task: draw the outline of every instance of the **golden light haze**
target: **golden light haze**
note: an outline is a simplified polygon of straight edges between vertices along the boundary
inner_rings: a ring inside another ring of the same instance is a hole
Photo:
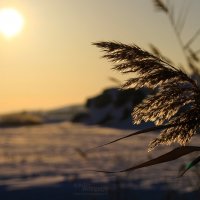
[[[16,9],[10,8],[2,8],[4,9],[0,9],[0,33],[4,35],[5,37],[9,38],[13,37],[21,32],[23,28],[24,24],[24,20],[22,16]]]
[[[15,37],[7,39],[0,34],[0,90],[1,94],[0,103],[0,113],[31,109],[46,109],[84,102],[89,97],[94,95],[99,92],[104,88],[113,85],[107,77],[114,76],[123,80],[127,78],[114,73],[110,69],[112,65],[103,59],[100,59],[101,53],[90,43],[102,40],[113,40],[128,43],[134,43],[148,50],[148,45],[151,43],[157,46],[162,52],[173,60],[177,60],[177,64],[184,63],[183,57],[175,36],[166,17],[163,13],[156,12],[151,1],[141,0],[103,0],[99,1],[89,0],[29,0],[22,0],[18,1],[10,0],[0,2],[0,9],[6,7],[10,7],[18,10],[24,18],[26,23],[22,31]],[[200,27],[199,20],[199,15],[200,2],[197,0],[192,0],[192,4],[189,13],[183,36],[187,42],[191,35]],[[181,0],[176,1],[178,11],[180,8]],[[187,0],[189,4],[191,0]]]

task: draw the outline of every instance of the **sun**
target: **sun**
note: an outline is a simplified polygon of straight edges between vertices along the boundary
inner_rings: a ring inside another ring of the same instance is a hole
[[[19,33],[20,33],[24,25],[24,19],[20,13],[15,9],[11,8],[2,8],[4,9],[0,9],[0,33],[2,33],[5,37],[10,38],[17,35]]]

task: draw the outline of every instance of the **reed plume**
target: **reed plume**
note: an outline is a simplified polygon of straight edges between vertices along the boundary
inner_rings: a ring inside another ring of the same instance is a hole
[[[161,131],[160,136],[154,140],[149,145],[149,150],[151,150],[160,144],[170,144],[173,142],[177,142],[181,145],[186,145],[190,140],[193,135],[199,133],[200,111],[200,90],[195,81],[190,78],[186,73],[163,60],[144,50],[135,45],[128,45],[117,42],[98,42],[93,44],[105,51],[103,57],[106,58],[114,63],[113,69],[117,70],[123,73],[134,73],[134,77],[127,80],[122,86],[123,89],[133,88],[138,89],[145,87],[154,90],[154,93],[150,95],[141,103],[133,109],[132,115],[133,123],[138,124],[149,121],[154,122],[156,126],[165,125],[168,127]]]
[[[161,130],[160,135],[149,143],[149,151],[161,144],[165,144],[169,145],[174,142],[178,142],[181,146],[171,151],[156,158],[123,170],[117,171],[120,172],[132,171],[137,169],[170,161],[186,155],[196,151],[200,151],[200,147],[186,146],[194,134],[199,134],[200,126],[200,90],[197,84],[198,80],[200,83],[200,74],[199,67],[200,61],[199,57],[200,49],[195,50],[193,46],[194,43],[200,35],[200,29],[197,29],[196,31],[186,43],[182,38],[182,32],[186,23],[187,17],[191,3],[188,5],[184,2],[180,11],[175,15],[175,7],[170,1],[156,0],[152,0],[153,3],[156,9],[164,13],[168,18],[173,29],[182,52],[188,67],[192,73],[193,77],[196,81],[191,78],[182,70],[174,66],[173,62],[162,54],[158,48],[151,44],[150,46],[153,54],[146,51],[134,44],[128,45],[117,42],[97,42],[93,44],[100,48],[104,53],[103,57],[114,63],[113,69],[119,71],[124,74],[134,74],[132,78],[128,79],[122,86],[122,89],[134,88],[139,89],[145,87],[153,90],[154,92],[146,97],[140,104],[133,108],[132,117],[134,125],[149,121],[154,122],[155,126],[141,130],[106,143],[95,148],[104,146],[132,136],[152,131]],[[200,162],[200,155],[190,163],[186,165],[184,170],[180,173],[180,177],[188,170]],[[100,170],[95,170],[93,171],[108,173],[117,173],[115,172]]]
[[[92,44],[101,49],[104,53],[103,57],[114,63],[113,69],[126,74],[134,73],[134,78],[130,78],[122,85],[122,89],[126,89],[131,88],[138,89],[146,87],[155,91],[150,95],[149,95],[139,104],[133,108],[132,117],[134,125],[149,121],[154,122],[155,126],[135,132],[97,147],[96,148],[110,144],[131,136],[156,130],[161,130],[160,135],[149,143],[149,151],[153,149],[160,144],[165,144],[169,145],[174,142],[178,143],[182,146],[173,150],[154,159],[118,172],[122,172],[131,171],[136,169],[170,161],[195,151],[200,151],[200,147],[189,146],[185,146],[190,140],[193,135],[199,134],[200,123],[200,90],[195,81],[189,77],[186,73],[170,64],[166,61],[142,49],[134,44],[128,45],[117,42],[97,42]],[[181,176],[189,169],[195,165],[200,161],[200,155],[188,165],[182,173]],[[94,171],[108,173],[117,173],[101,170],[96,170]]]

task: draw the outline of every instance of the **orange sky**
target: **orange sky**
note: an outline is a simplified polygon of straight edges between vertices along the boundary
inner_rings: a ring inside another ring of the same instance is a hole
[[[157,46],[166,55],[179,63],[184,59],[172,29],[167,18],[164,14],[155,11],[151,0],[103,0],[99,1],[91,0],[19,0],[4,0],[0,2],[0,8],[7,7],[11,7],[16,9],[24,16],[25,22],[25,26],[20,34],[13,38],[7,39],[2,35],[0,35],[0,90],[1,94],[0,103],[0,113],[10,112],[31,109],[46,109],[84,102],[89,97],[94,95],[99,92],[104,88],[114,84],[110,82],[108,77],[116,77],[122,80],[126,78],[110,70],[111,64],[105,60],[100,59],[101,52],[90,43],[102,40],[114,40],[129,43],[134,43],[146,49],[149,49],[148,45],[151,43]],[[192,1],[192,4],[183,36],[186,41],[200,26],[199,21],[194,19],[199,19],[200,2],[197,0],[187,0],[186,2]],[[178,11],[179,9],[181,0],[176,0]]]

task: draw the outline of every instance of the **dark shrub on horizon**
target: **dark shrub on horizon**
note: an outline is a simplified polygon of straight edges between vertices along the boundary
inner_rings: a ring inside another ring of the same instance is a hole
[[[38,115],[30,113],[25,112],[21,112],[21,113],[12,114],[2,115],[0,118],[0,127],[12,127],[21,126],[34,125],[38,125],[43,123],[43,118]]]

